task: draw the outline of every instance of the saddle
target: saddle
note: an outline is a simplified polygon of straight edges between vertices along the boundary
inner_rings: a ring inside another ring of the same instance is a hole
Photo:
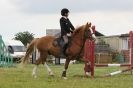
[[[63,38],[59,37],[58,36],[55,40],[54,38],[53,45],[53,46],[57,47],[58,46],[63,46],[65,44]]]
[[[56,38],[53,42],[53,46],[58,47],[62,48],[61,49],[62,54],[65,54],[60,56],[66,56],[66,50],[70,45],[71,41],[71,37],[68,37],[68,43],[66,45],[62,37],[60,36]]]

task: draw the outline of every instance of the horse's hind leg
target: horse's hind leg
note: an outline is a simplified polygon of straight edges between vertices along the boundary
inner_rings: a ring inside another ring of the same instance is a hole
[[[49,66],[46,64],[46,59],[48,54],[46,52],[42,52],[41,54],[40,52],[40,57],[36,60],[35,67],[33,69],[32,75],[35,79],[37,77],[36,72],[37,74],[37,69],[39,64],[41,63],[47,68],[49,75],[53,75],[53,73]]]
[[[43,61],[43,53],[42,52],[40,53],[37,49],[36,58],[37,58],[35,64],[35,65],[32,72],[32,76],[35,78],[37,78],[37,71],[38,65],[42,63]]]
[[[39,57],[36,61],[35,65],[32,72],[32,76],[35,78],[37,78],[37,70],[38,66],[41,62],[41,58]]]
[[[47,69],[49,75],[52,76],[53,76],[53,73],[51,69],[47,64],[46,61],[48,54],[47,52],[43,52],[41,55],[43,56],[41,56],[42,58],[42,63]]]
[[[46,64],[44,64],[47,69],[49,75],[52,76],[54,75],[52,71],[49,66],[48,66],[46,62],[44,63]]]

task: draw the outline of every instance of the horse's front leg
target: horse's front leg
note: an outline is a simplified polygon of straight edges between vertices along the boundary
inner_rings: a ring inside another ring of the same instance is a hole
[[[90,72],[91,72],[90,62],[89,64],[89,62],[85,62],[84,70],[85,74],[85,77],[88,77]]]
[[[64,71],[62,73],[62,77],[65,79],[67,79],[66,74],[66,72],[68,68],[70,60],[71,59],[67,58],[66,59],[64,67]]]

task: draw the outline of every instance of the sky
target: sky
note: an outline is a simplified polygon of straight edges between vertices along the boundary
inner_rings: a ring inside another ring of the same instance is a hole
[[[69,19],[71,20],[72,24],[76,27],[86,24],[87,22],[91,22],[92,24],[96,26],[96,30],[107,36],[114,35],[124,34],[130,32],[128,31],[133,30],[133,0],[0,0],[0,33],[4,39],[11,39],[15,37],[14,35],[19,32],[29,31],[31,33],[35,34],[35,37],[41,37],[46,35],[46,29],[60,29],[59,19],[61,18],[60,12],[62,8],[68,8],[70,11]]]

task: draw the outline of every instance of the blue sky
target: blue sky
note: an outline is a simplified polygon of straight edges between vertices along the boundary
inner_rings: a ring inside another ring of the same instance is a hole
[[[59,20],[61,16],[60,14],[60,10],[65,7],[66,8],[70,9],[70,15],[69,17],[71,21],[75,27],[85,24],[87,22],[92,22],[92,24],[96,26],[96,30],[106,35],[115,35],[120,34],[127,33],[131,30],[133,30],[133,0],[0,0],[0,33],[5,39],[9,39],[13,38],[15,34],[19,32],[28,31],[35,34],[35,37],[40,37],[45,35],[45,30],[48,29],[58,29],[60,28],[59,24]]]

